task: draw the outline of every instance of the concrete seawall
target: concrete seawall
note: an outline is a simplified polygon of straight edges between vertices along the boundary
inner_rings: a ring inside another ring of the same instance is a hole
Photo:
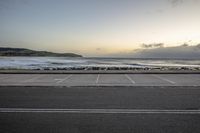
[[[168,70],[164,71],[156,70],[137,70],[139,71],[133,70],[106,70],[108,71],[102,70],[0,70],[0,74],[200,74],[200,70],[193,71],[191,70],[180,70],[176,71],[172,70],[173,71]]]

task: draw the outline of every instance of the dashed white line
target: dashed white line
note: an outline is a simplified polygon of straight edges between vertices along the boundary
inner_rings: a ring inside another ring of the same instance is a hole
[[[60,80],[56,82],[58,84],[63,82],[70,78],[72,75],[73,74],[69,75],[65,78],[64,79],[60,79]],[[56,80],[58,80],[57,78]]]
[[[133,81],[131,77],[126,74],[125,73],[125,77],[130,81],[131,81],[132,84],[136,84],[135,83],[134,79]]]
[[[176,82],[170,80],[157,75],[151,75],[153,76],[160,79],[168,82],[172,84],[176,84]]]
[[[96,84],[98,84],[100,76],[100,74],[97,75]]]
[[[50,109],[26,108],[0,108],[0,113],[71,113],[94,114],[200,114],[200,110],[168,110],[150,109]]]

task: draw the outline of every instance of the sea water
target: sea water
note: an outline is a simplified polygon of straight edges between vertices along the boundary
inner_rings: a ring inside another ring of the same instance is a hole
[[[124,67],[131,68],[145,68],[166,67],[183,67],[196,68],[200,68],[200,60],[178,59],[143,59],[123,58],[79,58],[59,57],[0,57],[0,69],[39,69],[52,68],[56,69],[61,68],[67,68],[65,69],[72,68],[81,68],[100,67],[104,67],[108,68],[111,67],[126,68]]]

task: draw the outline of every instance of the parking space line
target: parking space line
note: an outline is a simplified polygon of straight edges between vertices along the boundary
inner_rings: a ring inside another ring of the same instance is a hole
[[[98,84],[100,76],[100,74],[98,74],[96,80],[96,82],[94,83]]]
[[[157,75],[151,75],[162,80],[168,82],[172,84],[176,84],[176,82],[170,80]]]
[[[23,81],[21,81],[26,83],[27,82],[31,82],[45,75],[39,75],[37,76]]]
[[[174,109],[170,110],[154,109],[50,109],[32,108],[0,108],[0,113],[71,113],[94,114],[200,114],[200,110],[178,110]]]
[[[102,83],[98,84],[98,86],[105,87],[105,86],[108,87],[112,87],[121,86],[119,87],[125,86],[125,87],[129,86],[133,86],[133,84],[132,83],[128,84],[122,83],[124,84],[116,83],[109,83],[111,84],[107,83]]]
[[[70,78],[72,75],[73,74],[69,75],[63,79],[60,79],[60,80],[56,82],[58,84],[63,82]],[[58,80],[58,79],[57,78],[57,80]]]
[[[135,83],[134,79],[133,81],[131,77],[126,74],[125,73],[125,77],[130,81],[131,81],[132,84],[136,84]]]

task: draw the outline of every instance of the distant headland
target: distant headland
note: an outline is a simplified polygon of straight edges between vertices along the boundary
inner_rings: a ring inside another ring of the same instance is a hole
[[[46,57],[44,56],[59,57],[82,57],[82,55],[80,55],[73,53],[57,53],[45,51],[38,51],[22,48],[12,48],[4,47],[0,47],[0,56],[30,56],[37,57],[41,56]]]

